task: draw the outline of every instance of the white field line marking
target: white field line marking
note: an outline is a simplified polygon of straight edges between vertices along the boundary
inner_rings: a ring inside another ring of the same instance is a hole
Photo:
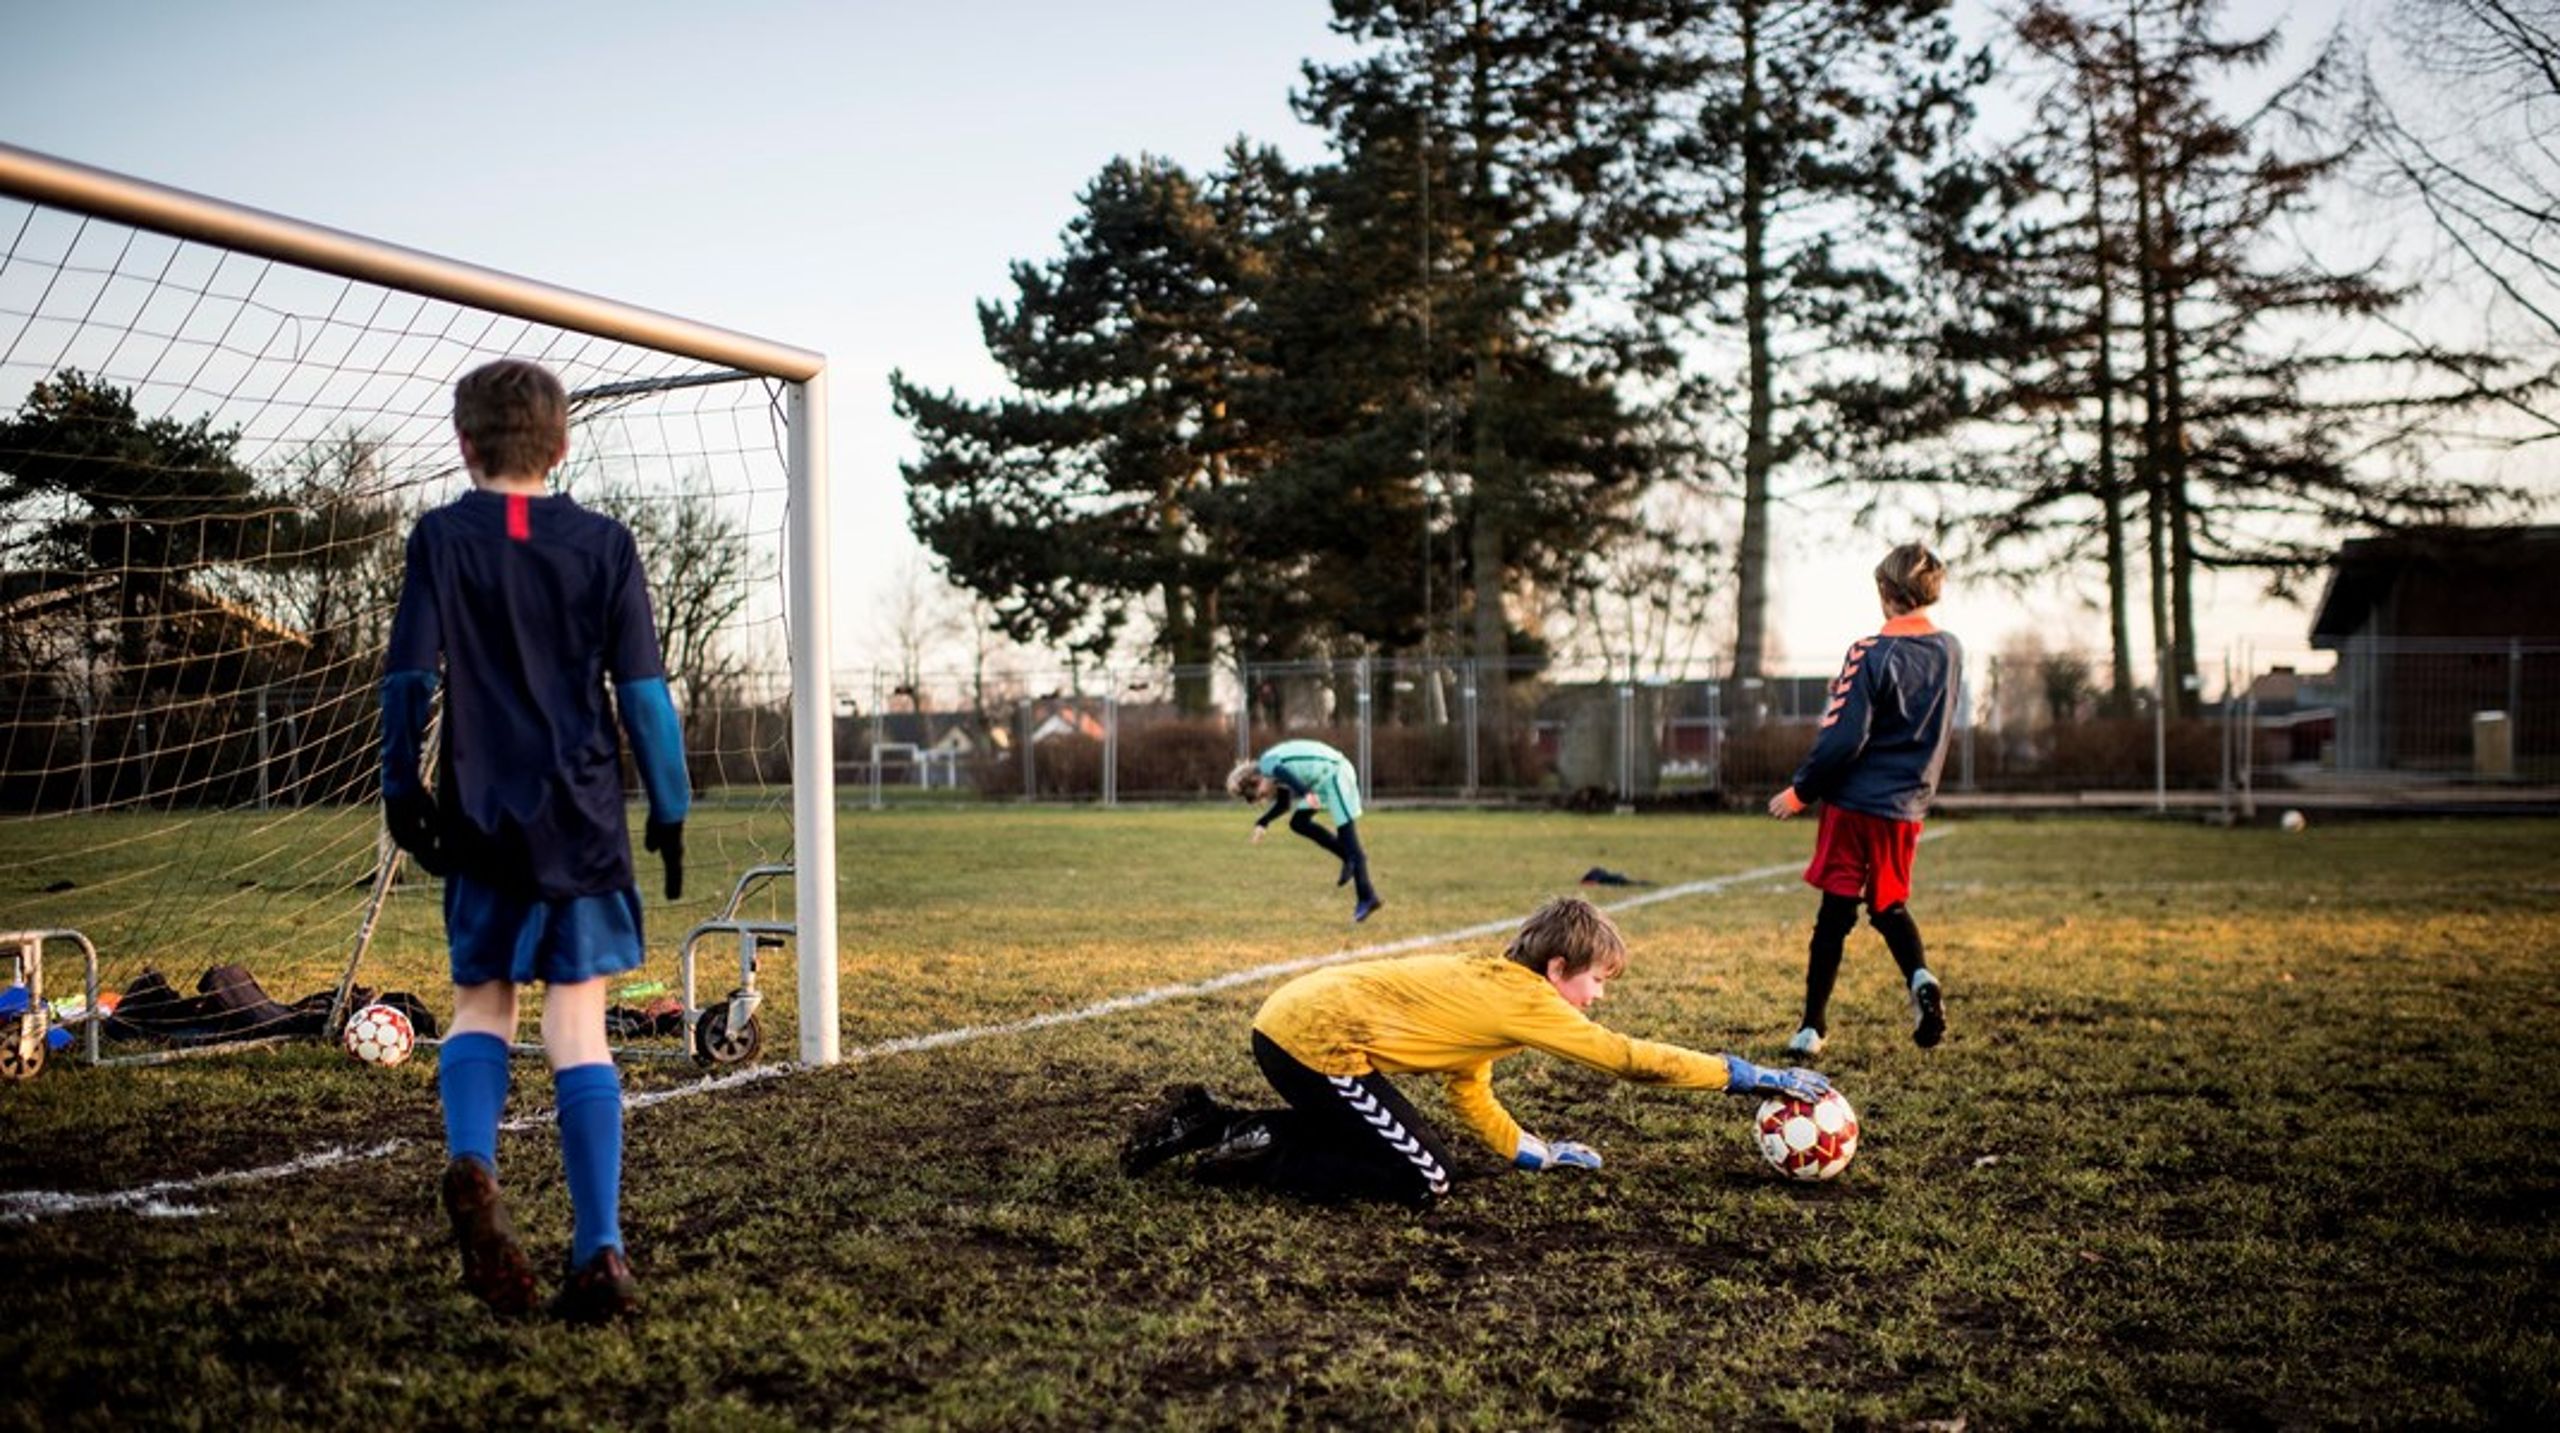
[[[181,1180],[159,1181],[129,1190],[90,1194],[67,1194],[42,1191],[12,1191],[0,1195],[0,1221],[29,1222],[39,1218],[105,1209],[121,1209],[152,1216],[188,1216],[210,1212],[203,1209],[170,1203],[165,1196],[192,1193],[228,1186],[267,1182],[311,1171],[380,1158],[404,1148],[410,1141],[395,1140],[357,1148],[334,1146],[279,1164],[257,1169],[223,1172]]]
[[[1513,929],[1521,918],[1513,917],[1363,947],[1263,964],[1188,983],[1161,986],[1079,1007],[1001,1023],[962,1027],[887,1040],[845,1051],[846,1064],[1082,1022],[1330,965],[1411,952],[1483,937]],[[416,1141],[395,1139],[355,1148],[334,1146],[275,1165],[158,1182],[127,1190],[80,1194],[46,1191],[0,1191],[0,1222],[21,1222],[101,1210],[123,1210],[147,1216],[176,1217],[205,1214],[207,1210],[170,1202],[169,1196],[279,1180],[318,1170],[388,1157],[408,1150]],[[803,1072],[813,1067],[784,1062],[711,1077],[687,1084],[625,1096],[625,1110],[637,1110]],[[1693,895],[1709,894],[1801,870],[1799,863],[1791,862],[1659,888],[1601,906],[1615,913]],[[553,1124],[553,1112],[543,1111],[508,1120],[500,1127],[509,1133]]]

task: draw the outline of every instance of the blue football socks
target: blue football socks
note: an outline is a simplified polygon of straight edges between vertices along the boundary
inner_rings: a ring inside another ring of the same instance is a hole
[[[622,1246],[618,1212],[622,1148],[622,1101],[617,1069],[611,1062],[572,1066],[555,1072],[560,1147],[574,1212],[571,1265],[582,1268],[601,1248]]]
[[[476,1157],[495,1171],[498,1128],[508,1093],[510,1052],[507,1042],[492,1034],[475,1032],[449,1037],[439,1047],[437,1077],[444,1115],[448,1157]]]

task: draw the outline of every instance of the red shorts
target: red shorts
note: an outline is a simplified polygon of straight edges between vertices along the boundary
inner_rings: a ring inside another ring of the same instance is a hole
[[[1807,883],[1827,893],[1865,900],[1872,911],[1885,911],[1908,900],[1921,823],[1899,821],[1825,804],[1821,812],[1815,850],[1803,877]]]

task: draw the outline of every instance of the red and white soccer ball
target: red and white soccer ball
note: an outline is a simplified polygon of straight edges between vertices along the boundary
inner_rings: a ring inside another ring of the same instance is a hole
[[[1760,1151],[1771,1166],[1791,1179],[1806,1181],[1832,1180],[1850,1164],[1858,1145],[1859,1123],[1855,1110],[1835,1089],[1813,1102],[1783,1096],[1765,1101],[1757,1112],[1756,1127]]]
[[[386,1004],[372,1004],[361,1009],[349,1020],[344,1033],[344,1044],[348,1053],[358,1061],[382,1067],[396,1066],[408,1058],[415,1047],[415,1034],[408,1016],[397,1007]]]

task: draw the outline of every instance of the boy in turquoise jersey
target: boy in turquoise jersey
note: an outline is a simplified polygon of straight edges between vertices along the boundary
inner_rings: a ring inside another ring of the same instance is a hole
[[[1288,1108],[1254,1113],[1222,1106],[1201,1085],[1175,1087],[1140,1122],[1120,1155],[1124,1169],[1136,1175],[1184,1153],[1207,1150],[1199,1172],[1211,1182],[1252,1184],[1315,1200],[1375,1200],[1428,1206],[1449,1192],[1449,1152],[1440,1135],[1387,1077],[1418,1072],[1442,1076],[1452,1109],[1485,1146],[1518,1170],[1599,1169],[1601,1155],[1583,1144],[1545,1139],[1525,1129],[1494,1096],[1491,1073],[1498,1060],[1534,1048],[1642,1085],[1816,1099],[1830,1087],[1824,1077],[1809,1070],[1760,1068],[1734,1054],[1714,1055],[1616,1034],[1587,1014],[1628,961],[1624,938],[1605,914],[1582,899],[1552,900],[1527,919],[1501,956],[1425,955],[1333,966],[1295,978],[1273,993],[1252,1022],[1255,1061]]]
[[[1339,750],[1319,741],[1301,739],[1277,743],[1254,762],[1240,763],[1229,773],[1228,790],[1243,801],[1270,803],[1253,828],[1251,840],[1258,845],[1272,822],[1289,813],[1291,830],[1337,858],[1340,864],[1336,885],[1352,884],[1356,893],[1352,922],[1363,922],[1383,905],[1371,881],[1366,856],[1355,826],[1363,812],[1357,769]],[[1321,807],[1335,819],[1331,833],[1316,823],[1310,805]]]

